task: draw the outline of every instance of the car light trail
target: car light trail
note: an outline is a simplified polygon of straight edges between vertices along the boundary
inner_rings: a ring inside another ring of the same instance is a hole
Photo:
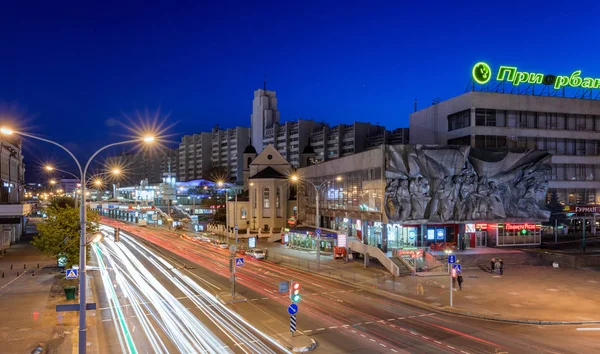
[[[181,353],[230,353],[234,352],[255,353],[291,353],[288,349],[266,334],[254,327],[240,316],[222,304],[213,294],[201,287],[191,278],[184,274],[152,250],[142,244],[121,230],[121,242],[115,243],[111,237],[105,237],[104,242],[93,246],[98,257],[100,273],[110,300],[110,305],[114,323],[118,326],[120,335],[128,345],[129,353],[137,353],[138,350],[156,353],[169,353],[168,347],[172,345]],[[164,285],[165,279],[169,281],[191,301],[232,343],[229,347],[199,319],[178,300]],[[124,305],[129,307],[136,318],[127,318],[121,310]],[[130,329],[135,324],[140,334],[132,335]],[[112,233],[112,228],[101,226],[102,232]],[[118,291],[112,287],[115,281]]]

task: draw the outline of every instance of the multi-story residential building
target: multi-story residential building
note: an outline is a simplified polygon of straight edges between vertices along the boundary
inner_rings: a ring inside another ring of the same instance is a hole
[[[184,136],[179,146],[179,165],[178,172],[180,181],[187,181],[201,179],[205,173],[212,168],[212,133],[202,132],[202,133]]]
[[[315,129],[320,129],[326,124],[316,122],[312,120],[307,120],[299,119],[295,121],[286,122],[282,124],[276,123],[265,129],[263,140],[263,148],[269,145],[273,145],[284,158],[294,167],[300,167],[301,163],[300,155],[304,149],[309,143],[310,136]]]
[[[587,99],[481,92],[473,91],[456,97],[411,114],[410,119],[410,142],[420,144],[451,144],[470,145],[478,148],[508,150],[516,150],[535,149],[546,150],[552,154],[547,177],[549,181],[549,192],[557,192],[559,199],[568,204],[600,204],[600,101]]]
[[[266,129],[280,122],[280,113],[277,108],[277,103],[276,92],[266,90],[266,82],[264,89],[259,89],[254,92],[253,107],[251,118],[251,143],[259,154],[263,149],[263,142],[265,135]]]
[[[2,180],[0,186],[0,249],[5,249],[18,240],[25,230],[25,216],[29,214],[32,210],[31,205],[24,202],[24,177],[25,169],[23,160],[21,139],[17,136],[7,136],[0,138],[0,177]]]
[[[385,134],[385,127],[368,123],[355,122],[350,125],[342,124],[332,127],[325,125],[321,127],[317,127],[311,134],[309,140],[310,144],[314,149],[316,155],[314,160],[321,162],[338,158],[367,150],[369,146],[369,136],[380,134]]]
[[[218,124],[212,131],[212,168],[226,171],[227,175],[222,177],[235,181],[243,181],[243,164],[242,157],[244,149],[248,145],[250,129],[246,127],[239,127],[224,129],[219,129]],[[204,176],[204,178],[215,178],[212,176]]]
[[[164,172],[170,172],[176,175],[178,165],[177,161],[178,155],[178,149],[162,148],[160,149],[129,153],[124,153],[107,159],[107,165],[112,166],[123,166],[125,172],[119,183],[123,186],[137,185],[143,180],[147,180],[149,184],[160,183]]]
[[[398,128],[392,131],[386,130],[382,132],[379,131],[367,137],[367,149],[371,149],[376,148],[384,144],[391,145],[405,144],[409,144],[409,128]]]

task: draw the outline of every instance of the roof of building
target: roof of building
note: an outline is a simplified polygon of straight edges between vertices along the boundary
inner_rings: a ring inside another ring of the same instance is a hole
[[[253,145],[248,145],[245,149],[243,153],[246,154],[257,154],[257,152]]]
[[[305,154],[315,154],[314,148],[309,144],[310,145],[307,145],[304,149],[302,153]]]
[[[287,177],[285,176],[271,167],[266,167],[266,168],[262,170],[249,178],[252,179],[267,179],[271,178],[284,179]]]

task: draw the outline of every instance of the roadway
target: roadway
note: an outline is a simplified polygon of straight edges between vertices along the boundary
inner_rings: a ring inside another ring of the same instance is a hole
[[[96,288],[106,290],[99,293],[100,320],[104,328],[105,339],[111,339],[106,352],[141,353],[274,353],[288,352],[285,348],[262,333],[218,301],[211,293],[204,290],[195,279],[184,274],[181,269],[133,238],[123,234],[119,243],[113,241],[111,230],[102,230],[107,236],[103,242],[92,246],[94,261],[97,265]]]
[[[308,335],[319,343],[316,352],[329,353],[555,353],[596,353],[600,347],[599,332],[576,332],[573,326],[550,327],[509,324],[484,321],[432,312],[405,304],[386,295],[303,271],[268,262],[245,257],[245,266],[237,268],[237,288],[239,296],[248,300],[228,305],[230,309],[244,318],[263,333],[283,341],[289,341],[289,316],[286,311],[289,302],[288,295],[278,293],[278,282],[293,280],[300,282],[302,289],[302,299],[299,304],[300,310],[297,316],[299,334]],[[218,248],[211,244],[180,237],[177,233],[159,229],[141,228],[112,221],[106,221],[122,228],[134,240],[193,279],[209,293],[216,295],[229,293],[229,250]],[[206,320],[199,314],[200,323]],[[128,247],[131,242],[123,242]]]

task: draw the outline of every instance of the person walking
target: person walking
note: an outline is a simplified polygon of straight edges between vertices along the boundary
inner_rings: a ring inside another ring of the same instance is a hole
[[[453,266],[451,270],[452,284],[452,290],[456,291],[457,290],[456,286],[457,280],[457,272],[455,267]]]
[[[459,290],[463,290],[462,289],[463,278],[462,273],[463,272],[459,271],[457,277],[457,281],[459,286]]]
[[[504,264],[502,259],[499,260],[500,264],[500,275],[503,275],[503,264]]]
[[[492,257],[491,262],[491,269],[490,273],[493,274],[494,272],[494,267],[496,262],[494,257],[493,259]]]

